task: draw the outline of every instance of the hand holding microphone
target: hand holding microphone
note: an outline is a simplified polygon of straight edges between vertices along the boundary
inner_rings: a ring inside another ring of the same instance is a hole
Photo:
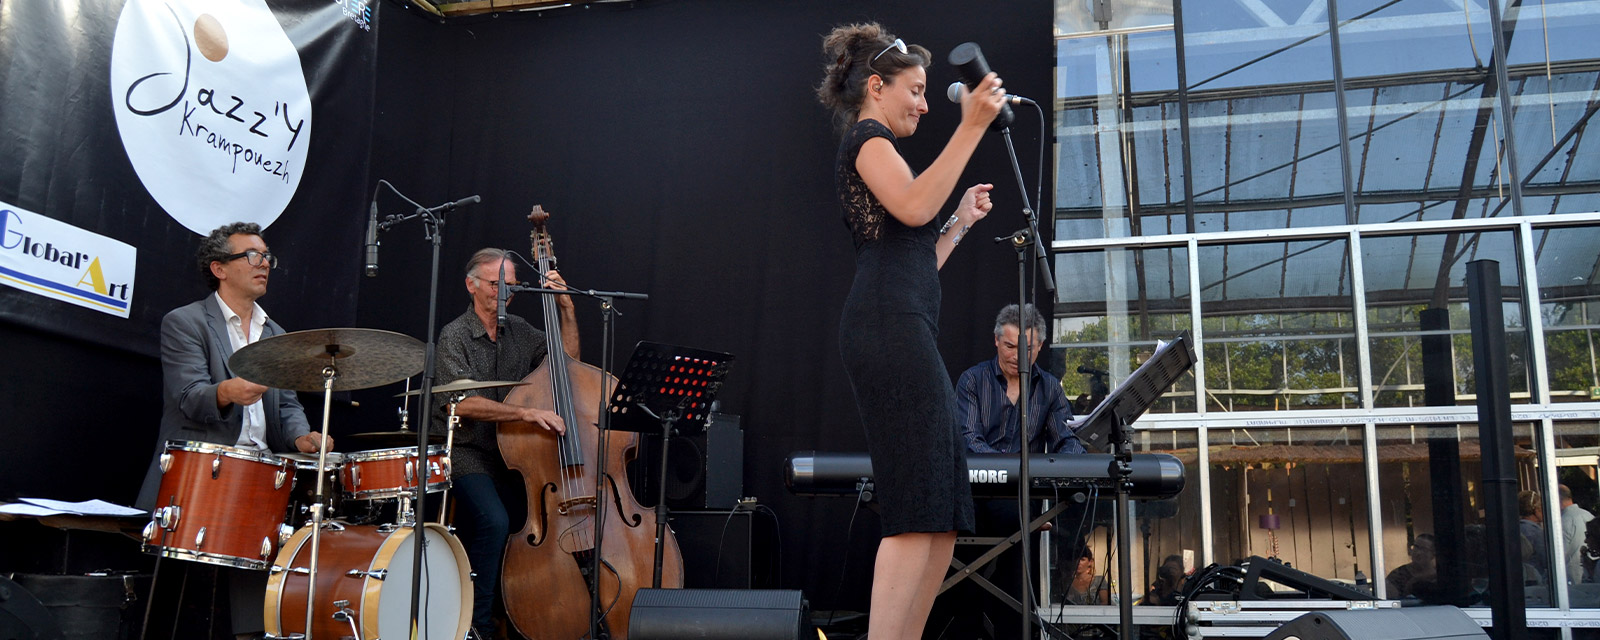
[[[963,100],[963,117],[992,118],[989,122],[989,128],[996,131],[1007,128],[1015,118],[1008,104],[999,79],[990,69],[978,45],[972,41],[957,46],[948,56],[948,62],[955,67],[960,78],[970,90],[968,97]],[[972,106],[980,107],[975,111]]]

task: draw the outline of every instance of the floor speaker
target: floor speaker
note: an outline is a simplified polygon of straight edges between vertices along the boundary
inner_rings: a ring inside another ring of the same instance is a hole
[[[667,589],[640,589],[635,596],[627,636],[634,640],[802,640],[808,623],[808,606],[800,591],[788,590]]]
[[[1458,608],[1447,606],[1413,607],[1396,609],[1342,610],[1308,613],[1292,620],[1267,636],[1266,640],[1487,640],[1489,636],[1468,616]]]
[[[684,586],[690,588],[754,589],[776,587],[778,551],[776,541],[778,534],[774,520],[766,515],[743,509],[733,510],[672,511],[671,525],[683,557]]]

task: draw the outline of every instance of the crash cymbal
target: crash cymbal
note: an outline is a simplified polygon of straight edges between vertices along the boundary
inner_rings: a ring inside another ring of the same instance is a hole
[[[401,431],[354,433],[340,436],[337,443],[340,448],[349,451],[358,451],[410,447],[415,447],[418,441],[418,434],[414,431],[407,430]],[[430,445],[444,444],[445,440],[444,436],[430,433],[427,438]]]
[[[423,369],[424,343],[406,335],[388,331],[359,328],[335,328],[297,331],[266,338],[236,351],[227,363],[234,375],[259,384],[275,388],[311,392],[324,390],[323,369],[332,363],[337,375],[332,384],[333,391],[357,390],[393,383],[414,375]]]
[[[522,381],[477,381],[469,378],[457,380],[447,384],[433,387],[432,391],[436,394],[445,394],[473,390],[526,385],[531,383]],[[421,395],[422,389],[417,389],[394,395],[398,397]]]

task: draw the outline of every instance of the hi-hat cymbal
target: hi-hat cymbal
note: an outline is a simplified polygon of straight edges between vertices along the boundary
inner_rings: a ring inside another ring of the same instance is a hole
[[[410,447],[415,447],[418,441],[418,434],[414,431],[400,431],[355,433],[338,436],[339,447],[348,451],[358,451]],[[430,445],[439,444],[444,444],[445,440],[444,436],[430,433],[427,438]]]
[[[436,394],[443,394],[482,389],[526,385],[531,383],[522,381],[478,381],[467,378],[454,381],[447,384],[433,387],[432,392]],[[422,394],[421,388],[395,395],[394,397],[413,396]]]
[[[311,392],[324,390],[323,370],[331,364],[337,373],[332,385],[334,391],[357,390],[393,383],[414,375],[423,369],[424,344],[414,338],[396,332],[359,328],[336,328],[297,331],[266,338],[236,351],[227,363],[234,375],[259,384],[275,388]]]

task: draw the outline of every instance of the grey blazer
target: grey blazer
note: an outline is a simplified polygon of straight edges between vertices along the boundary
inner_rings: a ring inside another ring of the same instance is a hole
[[[228,445],[236,444],[242,428],[242,410],[232,404],[224,410],[218,410],[216,400],[218,383],[233,377],[226,363],[233,352],[226,322],[213,294],[169,312],[162,321],[160,345],[163,379],[163,410],[158,440],[135,507],[148,510],[154,507],[161,478],[158,462],[168,440],[198,441]],[[310,431],[305,412],[292,390],[270,389],[262,397],[266,423],[265,440],[273,452],[295,451],[294,440]],[[262,339],[285,333],[283,328],[269,318],[262,333]]]

